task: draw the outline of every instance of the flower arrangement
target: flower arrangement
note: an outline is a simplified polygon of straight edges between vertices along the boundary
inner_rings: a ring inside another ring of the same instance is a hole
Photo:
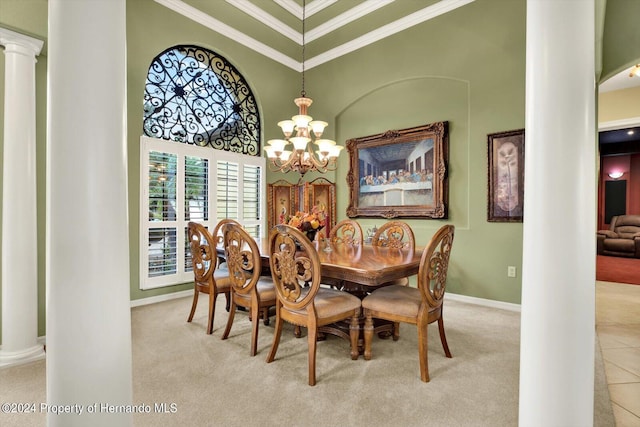
[[[292,226],[306,233],[308,238],[312,241],[315,237],[315,234],[326,225],[326,213],[323,205],[317,205],[312,208],[311,212],[303,212],[299,211],[293,216],[288,219],[288,225]]]

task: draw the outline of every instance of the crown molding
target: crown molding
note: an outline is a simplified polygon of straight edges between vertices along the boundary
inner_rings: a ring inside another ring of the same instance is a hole
[[[413,13],[316,56],[305,61],[305,69],[307,70],[342,56],[385,38],[475,1],[476,0],[442,0],[437,3]],[[180,0],[154,0],[158,3],[206,27],[298,72],[302,72],[302,63],[284,54],[212,17]],[[356,7],[335,18],[345,25],[352,14],[363,13],[364,9]],[[292,0],[273,0],[290,12],[296,8],[303,9]],[[308,7],[315,6],[316,10],[321,10],[337,0],[313,0]],[[245,5],[245,9],[257,9],[251,4],[242,0],[227,0],[231,5],[240,4]],[[332,20],[326,23],[326,28],[321,31],[332,31],[338,28],[338,21],[329,24]],[[279,22],[278,26],[288,27],[275,18],[271,17],[275,21]],[[393,0],[383,0],[383,6],[389,3]],[[265,12],[257,16],[271,16]],[[264,22],[262,18],[256,18]],[[252,13],[259,13],[254,10]]]
[[[476,0],[443,0],[435,4],[413,13],[350,41],[309,59],[305,64],[306,68],[309,69],[330,61],[402,31],[475,1]]]
[[[603,122],[599,123],[598,130],[601,131],[615,130],[639,126],[640,124],[640,117],[632,117],[618,120]]]
[[[374,2],[365,2],[343,13],[311,30],[306,32],[305,37],[308,42],[315,40],[352,22],[389,4],[394,2],[396,0],[381,0]]]
[[[235,41],[296,71],[301,71],[302,67],[301,63],[258,41],[189,5],[180,0],[154,0],[158,3],[212,30]]]
[[[379,0],[374,2],[365,2],[353,8],[305,33],[306,43],[315,40],[389,4],[396,0]],[[303,41],[302,34],[284,23],[254,4],[248,0],[226,0],[227,3],[233,6],[286,37],[302,46]],[[302,8],[296,3],[291,0],[273,0],[300,19],[302,19]],[[329,0],[320,5],[324,8],[335,2],[337,0]],[[300,15],[295,11],[290,10],[291,7],[297,7],[300,11]],[[312,3],[318,3],[319,0]]]
[[[287,25],[262,9],[256,6],[248,0],[226,0],[226,2],[259,21],[260,22],[265,24],[274,30],[302,46],[302,34]]]
[[[302,20],[303,12],[303,8],[297,3],[293,0],[273,0],[274,2],[299,19]],[[306,5],[306,17],[309,17],[317,13],[333,4],[339,0],[314,0]]]

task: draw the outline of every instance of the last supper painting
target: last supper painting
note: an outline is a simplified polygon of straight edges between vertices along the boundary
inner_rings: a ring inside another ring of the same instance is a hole
[[[448,187],[447,182],[448,140],[448,122],[438,122],[431,124],[400,130],[391,130],[380,134],[347,140],[347,149],[351,158],[351,168],[347,177],[351,190],[351,201],[346,214],[351,217],[362,216],[377,216],[385,218],[408,217],[447,218]]]

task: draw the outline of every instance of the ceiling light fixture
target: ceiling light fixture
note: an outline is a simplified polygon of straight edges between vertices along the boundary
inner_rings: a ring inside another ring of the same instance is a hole
[[[631,68],[630,72],[629,77],[633,77],[636,76],[640,77],[640,64],[637,64]]]
[[[336,169],[338,156],[344,147],[337,145],[335,141],[327,139],[320,139],[328,122],[314,120],[308,114],[308,107],[312,104],[313,100],[305,95],[305,1],[303,0],[302,17],[302,84],[301,97],[294,99],[294,103],[299,107],[298,115],[293,116],[290,120],[284,120],[277,123],[284,133],[284,139],[275,139],[267,141],[269,145],[264,148],[271,163],[271,170],[285,173],[290,171],[299,172],[302,178],[307,171],[316,171],[322,173]],[[315,154],[310,142],[313,142],[319,146]],[[293,143],[293,150],[286,150],[288,143]],[[312,130],[316,140],[312,141]]]

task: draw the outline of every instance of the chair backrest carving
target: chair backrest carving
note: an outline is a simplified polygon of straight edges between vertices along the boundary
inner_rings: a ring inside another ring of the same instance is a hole
[[[422,256],[418,274],[418,287],[430,307],[434,308],[442,305],[443,299],[445,294],[447,275],[455,228],[453,225],[444,225],[436,232],[425,249]]]
[[[287,225],[277,225],[271,229],[269,240],[270,259],[269,259],[272,276],[278,298],[285,309],[294,311],[307,309],[315,312],[313,301],[320,287],[320,262],[314,245],[308,240],[304,234],[295,228]]]
[[[241,224],[237,221],[229,218],[225,218],[225,219],[220,220],[216,225],[212,233],[211,233],[216,243],[216,245],[221,245],[223,242],[223,232],[222,227],[227,224],[235,224],[239,225]]]
[[[205,284],[209,282],[216,266],[217,258],[215,247],[215,242],[208,230],[201,224],[194,222],[188,222],[188,235],[191,253],[192,264],[194,276],[196,282]]]
[[[230,282],[235,292],[239,294],[248,294],[252,292],[261,275],[261,259],[259,250],[255,241],[239,223],[234,221],[225,223],[222,227],[223,235],[223,241]]]
[[[346,219],[341,221],[333,228],[331,230],[329,237],[330,242],[333,244],[359,245],[363,245],[363,232],[361,227],[357,221]]]
[[[374,246],[378,246],[399,249],[415,249],[415,239],[414,234],[410,226],[406,223],[402,221],[389,221],[382,225],[373,236],[371,244]]]

